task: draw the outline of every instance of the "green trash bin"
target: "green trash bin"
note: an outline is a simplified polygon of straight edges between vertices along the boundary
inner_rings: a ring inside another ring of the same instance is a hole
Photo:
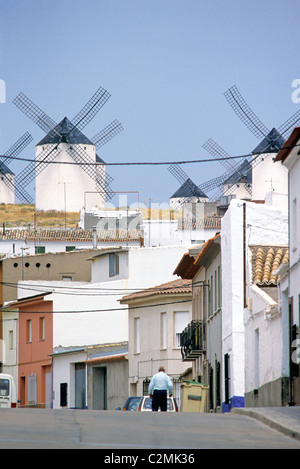
[[[205,412],[207,394],[209,387],[208,385],[192,381],[184,381],[181,386],[182,391],[181,402],[181,412]]]

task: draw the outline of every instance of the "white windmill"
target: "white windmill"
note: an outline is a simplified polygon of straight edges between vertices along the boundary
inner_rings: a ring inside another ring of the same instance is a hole
[[[24,188],[35,179],[36,201],[36,210],[80,211],[84,207],[90,209],[95,206],[102,207],[106,199],[112,196],[108,186],[112,179],[106,172],[105,163],[97,154],[97,150],[123,129],[120,123],[116,120],[89,140],[81,131],[94,117],[111,96],[104,88],[100,87],[84,107],[71,121],[66,116],[58,125],[21,92],[14,100],[14,104],[42,129],[48,133],[36,146],[36,161],[29,164],[16,178],[16,186]]]

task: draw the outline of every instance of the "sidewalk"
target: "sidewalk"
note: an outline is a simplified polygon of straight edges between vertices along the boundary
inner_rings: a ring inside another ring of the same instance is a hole
[[[291,407],[271,407],[235,408],[231,409],[231,412],[240,414],[248,416],[255,419],[284,434],[300,441],[300,406],[293,406]]]

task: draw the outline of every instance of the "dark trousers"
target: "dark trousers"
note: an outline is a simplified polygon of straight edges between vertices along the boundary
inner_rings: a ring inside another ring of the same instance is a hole
[[[159,407],[161,411],[167,411],[167,391],[165,390],[155,390],[153,394],[152,401],[152,411],[158,411]]]

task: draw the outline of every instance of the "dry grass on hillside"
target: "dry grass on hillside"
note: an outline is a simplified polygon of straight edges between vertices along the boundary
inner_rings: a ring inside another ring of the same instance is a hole
[[[29,224],[31,228],[64,228],[65,226],[68,228],[75,228],[78,224],[80,220],[80,212],[68,212],[52,210],[50,211],[41,211],[35,212],[35,206],[33,205],[20,204],[10,205],[0,204],[0,225],[5,224],[6,228],[17,227],[28,227]],[[182,210],[176,210],[174,211],[166,209],[151,209],[151,214],[149,209],[141,209],[142,215],[145,220],[150,218],[156,220],[160,219],[164,220],[177,219],[182,217]]]
[[[35,206],[22,204],[10,205],[0,204],[0,223],[2,226],[5,222],[5,227],[22,227],[30,225],[31,228],[38,227],[64,227],[66,222],[66,226],[70,228],[76,227],[80,219],[80,213],[75,212],[67,213],[65,217],[65,212],[52,210],[50,211],[41,211],[35,212]]]

